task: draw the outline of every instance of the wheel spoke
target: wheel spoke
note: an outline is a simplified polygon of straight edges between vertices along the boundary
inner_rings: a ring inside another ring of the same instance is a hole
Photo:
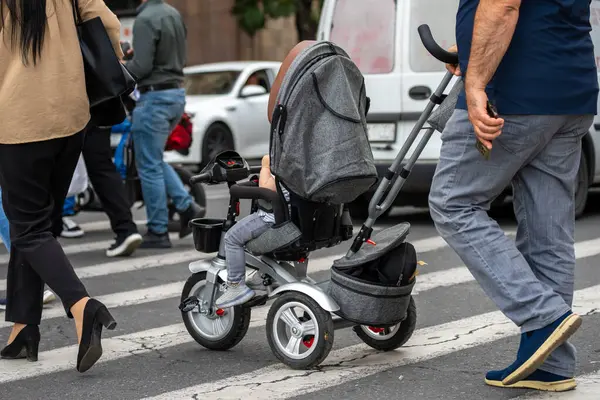
[[[310,320],[301,324],[303,334],[306,335],[315,335],[316,333],[316,326],[313,320]]]
[[[295,336],[291,336],[285,350],[292,354],[296,354],[296,355],[300,353],[300,344],[302,343],[301,338]]]
[[[213,331],[215,335],[220,335],[225,331],[226,327],[223,322],[223,318],[219,318],[213,319]]]
[[[290,329],[298,326],[299,321],[292,309],[288,309],[281,313],[281,319]]]

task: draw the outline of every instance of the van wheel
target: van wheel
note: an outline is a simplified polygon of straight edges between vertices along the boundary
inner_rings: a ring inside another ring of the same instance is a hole
[[[585,153],[582,148],[579,170],[576,178],[575,199],[575,215],[576,219],[580,218],[583,214],[585,210],[587,203],[589,189],[590,183],[590,179],[588,171],[588,162],[587,157]]]

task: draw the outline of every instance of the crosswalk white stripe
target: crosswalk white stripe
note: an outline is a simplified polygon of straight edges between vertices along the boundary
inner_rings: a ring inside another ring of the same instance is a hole
[[[156,301],[176,298],[180,296],[185,282],[175,282],[167,284],[161,285],[123,292],[113,293],[101,296],[94,296],[94,298],[103,303],[107,308],[111,309],[130,306],[139,305]],[[49,308],[44,309],[42,316],[42,320],[50,319],[65,316],[65,311],[59,303]],[[4,328],[12,326],[13,322],[0,321],[0,328]]]
[[[365,344],[360,344],[333,351],[318,370],[308,371],[300,371],[284,368],[280,365],[273,365],[244,374],[197,385],[146,399],[153,400],[209,398],[211,394],[221,399],[262,399],[269,400],[289,398],[311,393],[376,374],[393,368],[425,361],[495,341],[519,333],[519,329],[500,312],[496,311],[418,330],[405,346],[396,351],[385,353],[376,352]],[[593,312],[600,304],[600,285],[575,292],[574,311],[583,315]],[[285,379],[285,384],[280,383]]]
[[[331,370],[321,369],[322,376],[314,376],[310,385],[320,389],[382,371],[397,366],[418,362],[500,339],[506,336],[518,333],[518,329],[499,312],[491,312],[416,331],[411,339],[410,343],[397,352],[380,355],[375,354],[364,345],[357,345],[332,352],[325,364],[343,363],[348,364]],[[100,362],[106,362],[134,355],[172,347],[193,341],[182,323],[178,323],[103,340],[104,354]],[[10,368],[6,368],[0,375],[0,383],[8,382],[61,371],[74,367],[78,347],[74,345],[40,353],[38,363],[10,361]],[[311,389],[304,386],[304,378],[294,372],[280,366],[272,366],[252,373],[229,378],[225,382],[239,382],[253,378],[256,383],[261,383],[261,391],[266,388],[266,383],[278,379],[282,371],[286,371],[286,377],[293,377],[286,380],[285,388],[293,387],[292,391],[283,392],[275,387],[271,388],[273,396],[279,391],[279,396],[269,398],[284,398]],[[574,310],[582,315],[594,312],[600,307],[600,284],[575,292]],[[264,326],[268,309],[264,307],[253,310],[251,327]],[[224,383],[212,382],[195,387],[192,391],[213,391],[217,388],[222,387]],[[251,392],[246,398],[258,398],[259,393]],[[167,399],[178,398],[187,394],[168,395]],[[249,385],[242,390],[255,390]]]
[[[63,250],[67,255],[71,255],[90,252],[101,250],[105,250],[114,243],[114,240],[104,240],[100,241],[85,242],[76,244],[62,246]],[[191,239],[188,237],[180,239],[178,233],[170,233],[169,236],[171,241],[178,241],[182,240]],[[9,254],[2,254],[0,257],[0,263],[8,263],[10,258]]]
[[[100,231],[111,230],[110,221],[105,220],[96,221],[83,223],[78,224],[84,232],[89,232]],[[141,226],[146,225],[147,221],[145,220],[135,220],[136,225]]]
[[[565,400],[598,400],[600,397],[600,371],[596,371],[596,372],[580,376],[575,378],[577,385],[576,390],[558,393],[546,392],[533,392],[517,397],[517,399],[530,400],[552,400],[556,399]]]
[[[186,250],[188,251],[175,252],[136,258],[127,258],[122,260],[93,265],[86,267],[75,268],[75,271],[80,279],[90,278],[126,272],[137,271],[182,263],[205,258],[212,256],[209,254],[203,254],[193,250]],[[6,290],[6,280],[0,280],[0,290]]]

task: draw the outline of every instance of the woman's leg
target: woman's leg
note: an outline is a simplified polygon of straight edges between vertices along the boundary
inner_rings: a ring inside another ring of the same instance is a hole
[[[0,145],[0,185],[3,189],[3,205],[11,224],[12,251],[9,266],[7,286],[8,301],[6,319],[19,324],[39,324],[41,318],[43,285],[44,281],[60,297],[69,316],[71,307],[82,299],[87,298],[87,293],[53,234],[53,221],[61,216],[64,201],[82,146],[83,134],[79,133],[70,137],[41,142],[12,145]]]

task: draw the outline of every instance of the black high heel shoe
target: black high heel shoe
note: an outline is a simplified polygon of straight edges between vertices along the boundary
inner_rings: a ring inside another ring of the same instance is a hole
[[[0,358],[5,359],[18,359],[27,358],[28,361],[33,362],[38,361],[38,353],[40,338],[39,326],[35,325],[27,325],[20,331],[13,341],[0,351]]]
[[[117,324],[107,308],[100,302],[94,299],[89,299],[84,310],[81,341],[79,345],[77,360],[77,371],[82,373],[91,368],[102,355],[101,336],[103,326],[110,330],[114,330]]]

